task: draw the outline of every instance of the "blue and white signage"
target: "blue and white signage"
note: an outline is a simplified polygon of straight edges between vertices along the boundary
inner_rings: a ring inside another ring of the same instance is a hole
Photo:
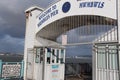
[[[60,0],[60,1],[52,5],[40,14],[37,18],[37,26],[36,30],[37,30],[36,32],[40,31],[42,28],[53,22],[62,18],[70,16],[85,15],[95,15],[102,16],[114,19],[116,19],[116,0]]]
[[[52,72],[51,70],[52,75],[51,76],[52,80],[59,80],[59,65],[52,65]]]
[[[70,2],[65,2],[62,7],[62,11],[65,13],[66,13],[70,10],[71,6]]]
[[[89,8],[94,8],[92,7],[97,8],[103,8],[105,3],[106,2],[102,2],[98,1],[100,2],[96,1],[92,1],[90,2],[81,2],[79,6],[79,8],[84,8],[88,7]]]
[[[37,24],[39,28],[39,26],[40,26],[49,19],[53,17],[58,14],[57,6],[55,5],[51,6],[53,7],[48,8],[45,12],[41,13],[41,15],[37,18],[39,19],[39,23]]]

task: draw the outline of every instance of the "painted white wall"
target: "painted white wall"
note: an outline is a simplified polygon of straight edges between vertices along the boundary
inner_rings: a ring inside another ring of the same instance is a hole
[[[26,29],[25,40],[24,55],[24,80],[27,80],[27,77],[29,79],[33,79],[34,77],[33,73],[34,71],[34,54],[33,50],[35,42],[35,35],[36,21],[36,17],[40,12],[41,14],[42,9],[40,9],[37,7],[32,7],[27,10],[26,11]],[[31,51],[28,51],[28,49],[31,49]]]
[[[38,37],[37,38],[35,31],[36,33],[36,17],[39,16],[37,15],[41,13],[41,10],[39,10],[35,7],[33,7],[31,8],[27,10],[26,9],[26,13],[28,12],[29,14],[27,19],[26,17],[26,30],[25,41],[24,56],[25,65],[24,68],[24,80],[32,79],[33,80],[42,80],[43,78],[43,64],[39,63],[35,63],[35,54],[33,48],[36,47],[44,46],[42,47],[47,46],[51,46],[60,47],[60,44],[57,43],[53,41],[48,40]],[[49,75],[45,75],[45,77],[44,78],[48,80],[51,78],[51,75],[48,74],[51,74],[51,65],[49,66],[47,66],[47,70],[49,70],[45,72]],[[64,79],[64,69],[63,71],[64,65],[62,66],[61,64],[60,68],[62,69],[62,73],[60,69],[60,72],[62,77],[60,77],[61,79],[62,80],[63,77]],[[45,78],[46,77],[48,78]]]

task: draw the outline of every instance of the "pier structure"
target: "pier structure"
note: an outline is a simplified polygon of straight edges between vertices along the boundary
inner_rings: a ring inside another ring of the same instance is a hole
[[[120,37],[120,6],[120,1],[118,0],[89,0],[91,1],[85,0],[60,0],[55,3],[50,5],[48,8],[44,9],[35,6],[30,8],[25,11],[26,17],[26,30],[25,39],[24,60],[25,64],[24,69],[24,80],[64,80],[64,72],[65,54],[69,53],[71,51],[67,49],[67,47],[72,47],[71,50],[72,50],[73,47],[77,47],[82,46],[87,53],[87,49],[83,46],[89,45],[91,49],[92,61],[92,80],[119,80],[120,74],[120,53],[119,49]],[[74,52],[80,52],[76,50],[75,50]]]

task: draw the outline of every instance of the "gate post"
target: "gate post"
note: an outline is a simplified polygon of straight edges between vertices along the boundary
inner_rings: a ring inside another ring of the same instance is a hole
[[[0,77],[2,77],[2,60],[0,60]]]
[[[24,60],[22,60],[21,65],[21,72],[20,70],[21,74],[20,72],[20,78],[22,78],[24,74]]]
[[[119,47],[120,43],[120,0],[117,0],[117,5],[116,3],[117,11],[117,28],[118,26],[117,31],[118,44],[118,61],[119,67],[118,65],[119,73],[119,77],[118,75],[119,79],[120,80],[120,49],[119,51],[120,45]]]
[[[95,43],[93,45],[92,51],[93,49],[92,54],[92,80],[96,80],[97,78],[97,50],[96,49],[97,47]]]

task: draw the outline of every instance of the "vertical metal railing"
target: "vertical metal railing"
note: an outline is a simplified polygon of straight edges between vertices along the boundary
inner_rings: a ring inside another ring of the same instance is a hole
[[[18,80],[23,80],[24,68],[24,61],[23,60],[20,62],[2,62],[2,60],[0,60],[0,80],[15,80],[13,79]]]
[[[96,49],[98,50],[93,53],[97,55],[96,58],[97,63],[93,66],[97,65],[96,66],[96,70],[95,68],[96,71],[95,76],[96,76],[95,80],[119,80],[119,74],[118,63],[117,58],[118,52],[117,51],[119,50],[118,45],[117,43],[114,43],[110,44],[97,44],[95,48]],[[104,57],[103,55],[104,53]],[[104,63],[105,62],[107,63]]]

